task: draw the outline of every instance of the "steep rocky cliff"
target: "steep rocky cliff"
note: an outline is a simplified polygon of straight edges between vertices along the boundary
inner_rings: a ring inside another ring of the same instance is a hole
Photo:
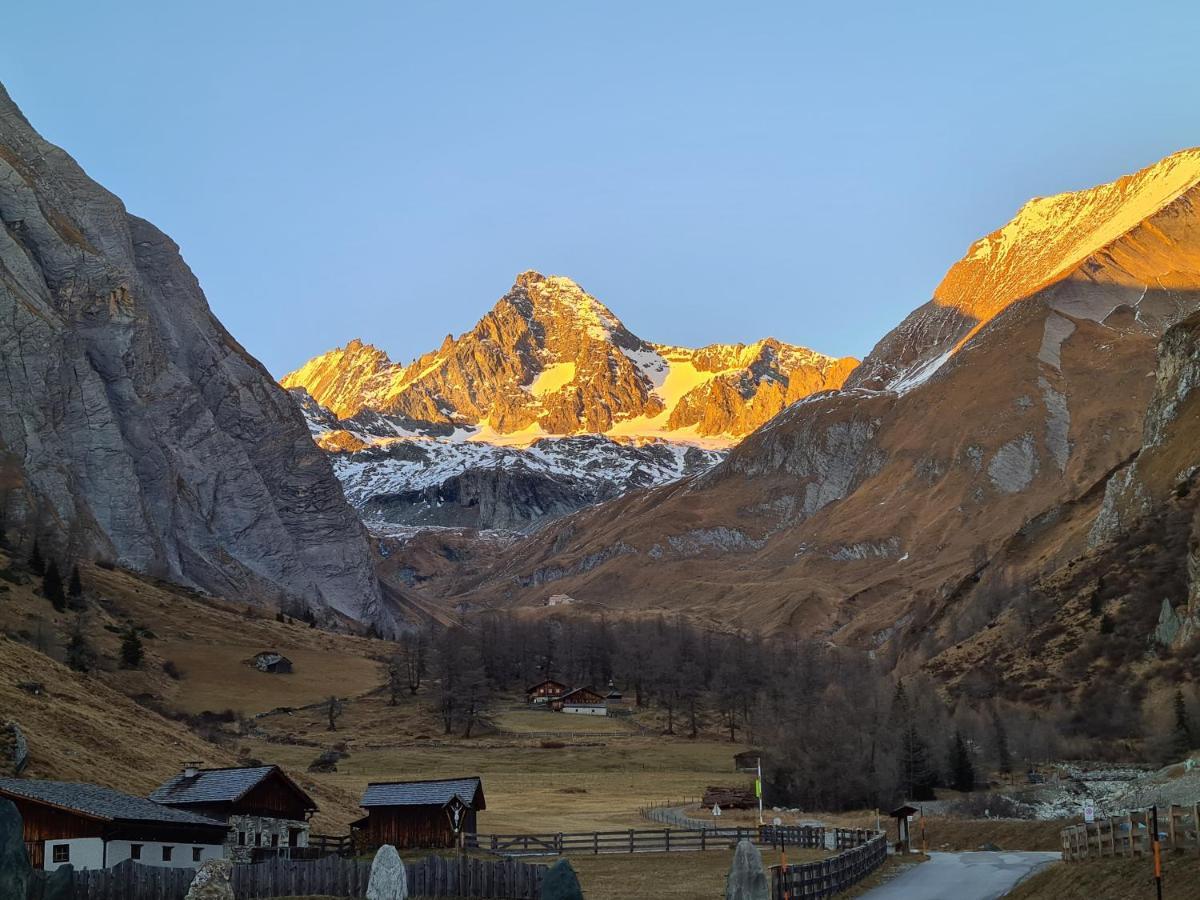
[[[538,603],[551,591],[642,608],[681,610],[725,623],[805,631],[864,646],[886,647],[951,616],[964,582],[1015,540],[1040,528],[1056,536],[1023,563],[1037,570],[1084,551],[1106,478],[1140,448],[1144,414],[1153,395],[1156,346],[1165,329],[1200,307],[1200,150],[1183,152],[1110,185],[1030,202],[1008,225],[973,245],[926,303],[880,342],[841,390],[796,401],[736,446],[722,464],[690,479],[576,514],[512,549],[489,575],[457,586],[465,596]]]
[[[841,386],[857,361],[833,358],[770,338],[752,344],[712,345],[698,349],[651,344],[631,333],[609,309],[568,278],[526,272],[471,331],[406,366],[393,363],[380,351],[357,340],[314,359],[282,379],[306,413],[315,441],[331,454],[348,495],[372,528],[385,534],[387,525],[440,525],[523,530],[631,489],[662,484],[705,469],[723,457],[723,450],[796,400]]]
[[[387,624],[366,533],[345,499],[328,461],[314,445],[293,401],[215,319],[196,280],[169,237],[125,210],[120,200],[92,181],[66,153],[40,138],[0,87],[0,472],[0,511],[6,538],[29,545],[36,537],[50,556],[95,557],[242,601],[306,606]]]

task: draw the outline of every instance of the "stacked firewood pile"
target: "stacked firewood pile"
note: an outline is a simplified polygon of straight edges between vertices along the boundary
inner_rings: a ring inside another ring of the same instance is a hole
[[[715,805],[725,809],[749,809],[757,806],[757,799],[752,788],[725,786],[708,786],[705,791],[702,802],[704,806],[710,808]]]

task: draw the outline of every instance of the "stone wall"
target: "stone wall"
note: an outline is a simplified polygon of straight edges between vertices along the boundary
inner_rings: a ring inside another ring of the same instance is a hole
[[[299,830],[296,845],[301,847],[308,846],[309,825],[308,821],[245,815],[236,815],[229,818],[230,831],[227,838],[228,856],[236,862],[250,862],[253,850],[259,847],[268,848],[274,846],[285,847],[290,845],[290,836],[293,829]],[[261,834],[261,841],[257,838]]]

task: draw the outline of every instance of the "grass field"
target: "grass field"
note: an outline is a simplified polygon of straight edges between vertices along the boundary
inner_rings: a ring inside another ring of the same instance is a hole
[[[1151,862],[1148,858],[1136,859],[1114,859],[1054,864],[1019,884],[1007,897],[1013,900],[1126,900],[1153,899],[1156,895]],[[1163,897],[1167,900],[1191,900],[1200,896],[1200,859],[1181,857],[1166,857],[1164,864]]]
[[[585,734],[618,732],[624,734],[635,733],[627,718],[577,715],[557,713],[545,708],[504,708],[489,716],[496,727],[508,731],[519,733],[558,732],[573,732]]]

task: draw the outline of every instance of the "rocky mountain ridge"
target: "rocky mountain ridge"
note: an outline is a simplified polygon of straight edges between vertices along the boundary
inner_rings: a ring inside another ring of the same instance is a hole
[[[857,361],[833,358],[770,338],[751,344],[712,345],[697,349],[648,343],[630,332],[609,309],[568,278],[525,272],[472,330],[406,366],[393,363],[381,350],[356,340],[316,358],[281,380],[303,409],[316,442],[331,455],[349,497],[372,528],[384,533],[389,525],[428,525],[526,530],[580,508],[634,489],[662,484],[705,469],[723,458],[724,450],[796,399],[840,386]]]
[[[507,551],[488,571],[440,587],[465,602],[541,604],[549,593],[567,593],[583,602],[619,598],[629,607],[685,613],[721,623],[815,634],[836,641],[928,658],[976,613],[974,575],[1014,545],[1026,548],[1012,572],[1029,578],[1086,551],[1091,522],[1098,513],[1105,483],[1141,447],[1144,416],[1154,394],[1155,350],[1166,329],[1200,307],[1200,152],[1190,149],[1113,184],[1028,203],[1011,223],[971,247],[927,302],[884,338],[839,391],[818,394],[794,403],[731,450],[725,461],[693,478],[576,513]]]
[[[9,543],[28,549],[37,539],[45,556],[67,562],[72,558],[97,559],[241,601],[311,609],[326,618],[342,615],[388,627],[393,619],[373,571],[368,535],[346,501],[327,459],[314,446],[294,402],[216,320],[177,246],[153,225],[128,213],[119,199],[91,180],[65,152],[42,139],[0,87],[0,430],[0,529]]]
[[[838,359],[769,338],[750,344],[711,345],[696,349],[649,343],[633,334],[609,309],[568,278],[530,272],[520,274],[511,288],[472,330],[407,365],[393,363],[381,350],[357,340],[317,357],[280,380],[284,388],[303,388],[318,404],[349,423],[347,429],[377,436],[443,436],[454,432],[463,438],[525,446],[543,437],[591,433],[631,439],[664,438],[728,447],[793,401],[821,390],[839,388],[858,361],[848,358]]]

